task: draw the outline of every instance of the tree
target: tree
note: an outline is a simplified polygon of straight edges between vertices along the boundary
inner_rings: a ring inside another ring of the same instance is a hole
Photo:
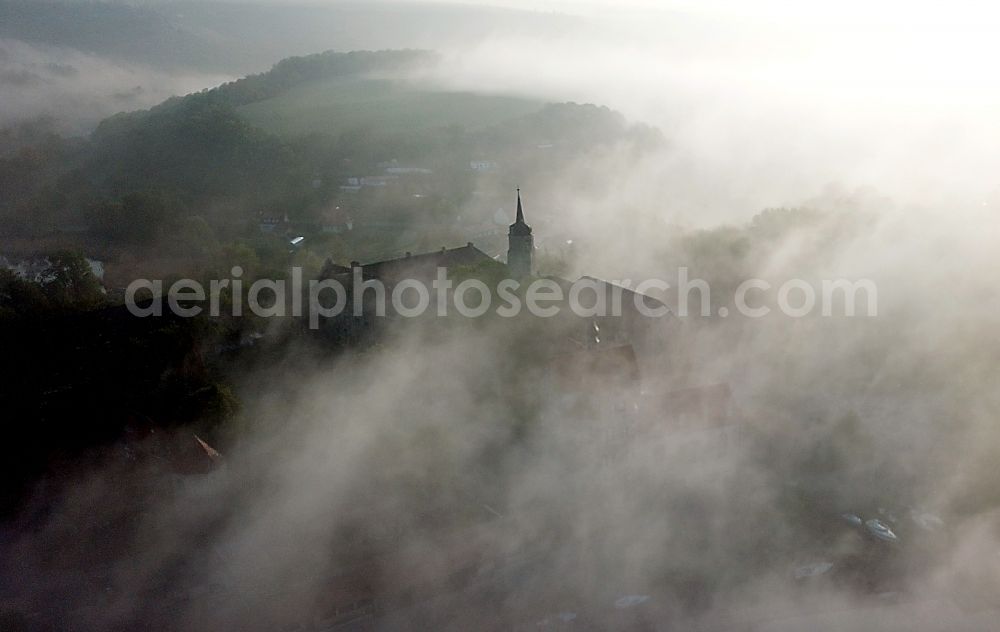
[[[12,317],[35,314],[47,308],[48,304],[47,298],[38,285],[20,278],[12,271],[5,269],[0,269],[0,320],[4,320]]]
[[[138,244],[148,244],[159,236],[168,216],[167,206],[162,197],[157,194],[146,192],[129,193],[116,202],[106,201],[95,205],[88,209],[87,214],[90,230],[97,235],[111,241]]]
[[[42,290],[53,304],[59,306],[72,306],[85,309],[95,307],[103,302],[103,294],[101,286],[83,255],[72,251],[62,251],[49,256],[51,267],[51,276],[42,283]]]

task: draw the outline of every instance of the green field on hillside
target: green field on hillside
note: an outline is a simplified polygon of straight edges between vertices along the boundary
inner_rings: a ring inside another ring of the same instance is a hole
[[[253,125],[283,136],[320,132],[335,135],[342,132],[362,128],[377,129],[386,132],[410,131],[455,125],[471,130],[481,129],[504,121],[538,111],[542,106],[541,102],[515,97],[457,92],[430,91],[391,81],[349,77],[337,77],[327,80],[298,86],[276,97],[243,106],[239,110],[242,116]]]

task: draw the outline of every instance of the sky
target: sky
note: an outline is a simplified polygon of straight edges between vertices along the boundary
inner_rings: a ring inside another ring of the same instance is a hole
[[[1000,12],[986,3],[967,0],[945,3],[917,0],[909,2],[898,0],[849,0],[833,3],[785,0],[522,0],[438,0],[449,3],[485,6],[503,6],[526,10],[555,11],[578,14],[598,13],[607,15],[624,11],[681,11],[710,15],[771,20],[866,22],[889,24],[911,24],[940,25],[942,21],[954,24],[983,25],[984,19],[995,24]],[[297,0],[282,0],[289,4]],[[403,0],[417,3],[422,0]]]

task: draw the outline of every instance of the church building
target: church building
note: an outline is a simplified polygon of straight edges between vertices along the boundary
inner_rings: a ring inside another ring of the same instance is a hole
[[[496,272],[527,286],[531,277],[543,278],[558,285],[563,295],[558,318],[549,319],[546,344],[567,352],[619,345],[648,345],[661,335],[660,319],[643,316],[636,307],[637,300],[643,301],[649,309],[667,311],[660,301],[592,276],[579,279],[604,295],[606,306],[617,300],[623,308],[617,313],[587,318],[573,314],[568,301],[574,282],[560,277],[548,276],[536,268],[533,231],[526,221],[521,195],[518,188],[515,221],[509,225],[506,265],[469,242],[461,247],[416,254],[408,252],[402,257],[370,263],[351,262],[350,267],[338,265],[328,260],[321,273],[321,278],[338,280],[351,292],[357,268],[363,281],[377,280],[385,285],[387,293],[404,280],[416,280],[430,287],[440,270],[473,269],[482,266],[484,270],[494,266]],[[373,333],[379,328],[368,307],[360,318],[346,314],[337,320],[336,330]]]
[[[508,242],[507,265],[513,279],[522,279],[532,275],[534,244],[531,227],[525,223],[520,193],[520,189],[517,189],[517,209],[515,222],[509,227]]]

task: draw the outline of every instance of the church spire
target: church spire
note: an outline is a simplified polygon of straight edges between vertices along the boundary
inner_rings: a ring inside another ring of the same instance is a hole
[[[519,187],[517,193],[517,210],[515,223],[510,226],[508,237],[509,246],[507,259],[508,267],[515,278],[523,278],[532,275],[533,242],[532,229],[525,223]]]
[[[510,235],[531,235],[531,227],[525,223],[520,191],[518,187],[517,192],[517,209],[515,222],[510,227]]]

